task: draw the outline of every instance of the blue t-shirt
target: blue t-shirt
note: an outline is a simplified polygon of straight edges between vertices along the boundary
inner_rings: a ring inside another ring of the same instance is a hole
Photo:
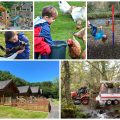
[[[94,37],[94,40],[101,40],[102,39],[104,34],[103,30],[99,30]]]

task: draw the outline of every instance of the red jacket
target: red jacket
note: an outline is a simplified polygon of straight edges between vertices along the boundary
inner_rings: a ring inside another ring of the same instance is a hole
[[[43,37],[39,37],[41,36],[39,35],[41,31],[42,28],[40,27],[35,27],[34,30],[34,52],[38,52],[42,55],[48,54],[48,56],[51,52],[51,49],[48,43],[45,42]]]

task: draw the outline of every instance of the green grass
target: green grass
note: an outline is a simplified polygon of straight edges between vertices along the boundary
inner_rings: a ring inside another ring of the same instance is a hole
[[[33,59],[33,32],[29,31],[31,32],[24,32],[25,36],[29,39],[30,47],[30,59]],[[5,46],[5,41],[4,36],[4,32],[3,32],[1,33],[0,34],[0,46],[1,44],[4,48]],[[4,51],[3,53],[0,49],[0,55],[4,55]]]
[[[52,101],[55,105],[59,105],[59,100],[57,99],[52,99]]]
[[[69,39],[69,38],[73,38],[73,33],[79,31],[77,30],[76,29],[76,24],[77,23],[73,22],[71,15],[67,14],[63,14],[59,9],[58,2],[35,2],[35,17],[40,16],[41,16],[41,12],[43,8],[43,7],[48,6],[50,5],[55,7],[58,11],[58,15],[59,13],[58,17],[55,22],[51,24],[51,33],[53,40],[63,40],[65,41]],[[85,2],[67,2],[71,5],[78,6],[85,6]],[[82,41],[83,40],[77,39],[80,43],[83,51],[85,48],[85,46]],[[70,58],[68,54],[68,50],[67,48],[66,57],[68,59]],[[85,27],[85,22],[83,22],[82,25],[82,27]]]
[[[41,112],[37,112],[25,110],[18,108],[7,106],[0,106],[0,118],[47,118],[48,114],[49,113]]]

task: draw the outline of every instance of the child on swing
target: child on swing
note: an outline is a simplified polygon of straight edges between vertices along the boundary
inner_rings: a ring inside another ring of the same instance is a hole
[[[88,26],[90,26],[91,30],[91,34],[94,38],[94,41],[97,41],[102,40],[103,44],[107,39],[107,35],[103,33],[105,32],[102,30],[102,26],[98,27],[101,29],[99,31],[98,28],[90,23],[90,21],[88,21]]]

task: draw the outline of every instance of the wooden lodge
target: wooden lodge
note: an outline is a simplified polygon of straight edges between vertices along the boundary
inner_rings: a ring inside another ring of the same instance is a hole
[[[34,86],[36,87],[30,87],[32,92],[32,96],[36,97],[40,97],[42,94],[42,88],[41,90],[39,86]]]
[[[20,86],[19,88],[18,86],[19,94],[18,96],[21,97],[27,98],[31,96],[32,92],[30,86]]]
[[[28,86],[23,86],[17,87],[15,83],[11,80],[6,80],[4,81],[0,81],[0,105],[10,105],[15,106],[19,103],[33,102],[33,98],[38,98],[42,96],[42,88],[41,90],[39,86],[32,87]]]
[[[19,92],[19,91],[15,84],[12,80],[7,80],[5,81],[0,81],[0,104],[5,105],[10,105],[14,103],[15,101],[16,103],[16,98]]]

